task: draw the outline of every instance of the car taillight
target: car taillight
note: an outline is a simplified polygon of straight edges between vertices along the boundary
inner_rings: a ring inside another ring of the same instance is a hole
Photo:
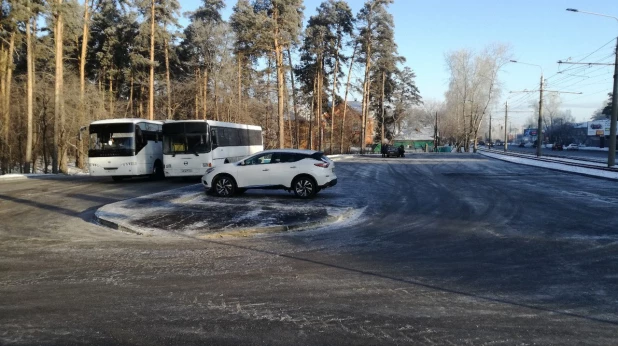
[[[313,165],[324,168],[328,168],[329,167],[329,163],[323,162],[319,163],[316,163]]]

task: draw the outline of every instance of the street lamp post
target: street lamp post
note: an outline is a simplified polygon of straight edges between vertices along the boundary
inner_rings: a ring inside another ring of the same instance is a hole
[[[542,115],[543,97],[544,81],[543,74],[543,70],[542,66],[534,64],[527,63],[521,62],[514,60],[510,60],[510,62],[516,63],[533,66],[540,68],[541,72],[540,83],[540,87],[539,92],[540,90],[539,109],[538,121],[537,132],[537,141],[536,156],[539,157],[541,156],[542,136]]]
[[[610,129],[609,147],[608,154],[608,166],[611,167],[615,166],[616,160],[616,137],[617,133],[618,111],[618,38],[617,36],[616,49],[615,63],[613,90],[612,109]],[[584,11],[576,10],[578,9],[568,8],[567,11],[574,12],[582,13],[605,17],[612,18],[618,22],[618,17],[612,16],[596,13]]]

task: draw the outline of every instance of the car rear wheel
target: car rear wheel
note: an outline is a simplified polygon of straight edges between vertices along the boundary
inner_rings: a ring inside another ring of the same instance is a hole
[[[317,192],[318,186],[312,178],[306,176],[302,176],[295,179],[293,183],[293,188],[295,195],[301,198],[312,198]]]
[[[233,196],[236,190],[236,185],[233,179],[230,176],[225,175],[221,176],[218,176],[215,180],[213,184],[215,194],[220,197],[226,197]]]

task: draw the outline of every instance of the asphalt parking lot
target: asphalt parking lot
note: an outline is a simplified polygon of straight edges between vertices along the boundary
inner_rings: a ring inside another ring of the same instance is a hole
[[[96,210],[106,205],[154,193],[191,186],[192,182],[133,180],[120,183],[87,177],[32,179],[0,183],[0,343],[14,345],[107,344],[270,344],[416,344],[522,344],[609,345],[618,343],[618,232],[615,228],[618,187],[614,182],[503,162],[472,154],[410,154],[403,158],[358,157],[337,161],[338,186],[321,192],[318,197],[363,210],[353,221],[322,228],[236,238],[210,239],[167,231],[138,235],[102,227],[92,222]],[[257,201],[267,200],[289,203],[287,192],[253,192],[245,197]]]

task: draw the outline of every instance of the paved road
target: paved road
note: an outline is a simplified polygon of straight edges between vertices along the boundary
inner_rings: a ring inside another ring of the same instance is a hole
[[[553,151],[547,148],[542,148],[542,154],[545,155],[559,156],[577,159],[589,160],[603,162],[607,162],[608,152],[583,150],[572,151],[570,150],[557,151]],[[515,146],[508,146],[508,151],[519,152],[535,155],[536,153],[536,148],[522,148]],[[500,146],[496,147],[495,146],[491,149],[499,150],[503,150],[504,148]]]
[[[89,222],[95,207],[114,201],[185,185],[181,182],[132,181],[119,184],[91,178],[29,180],[0,183],[0,344],[174,344],[369,344],[460,344],[618,344],[618,232],[614,225],[618,223],[618,183],[507,163],[470,154],[412,155],[403,159],[359,158],[336,162],[340,184],[319,194],[318,198],[340,198],[368,207],[360,220],[335,228],[261,237],[215,241],[175,236],[138,236],[105,229]]]

